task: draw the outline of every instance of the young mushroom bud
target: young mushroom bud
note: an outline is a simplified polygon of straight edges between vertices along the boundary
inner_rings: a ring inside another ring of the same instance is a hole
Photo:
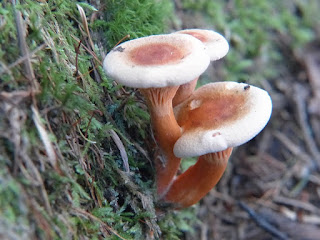
[[[225,56],[229,49],[229,45],[226,39],[220,34],[216,32],[211,30],[197,29],[187,29],[178,31],[173,34],[187,34],[192,36],[200,40],[206,47],[206,52],[210,57],[210,61],[215,61]],[[191,95],[195,88],[198,80],[198,77],[192,81],[187,83],[180,86],[173,100],[173,106],[177,105],[184,101],[185,99]]]
[[[156,158],[157,184],[157,191],[159,195],[163,195],[168,188],[180,165],[180,158],[174,156],[173,151],[173,146],[176,141],[181,135],[181,130],[175,119],[172,106],[172,100],[179,86],[196,78],[205,71],[209,64],[210,60],[201,41],[191,36],[183,34],[170,34],[166,35],[155,35],[136,39],[122,43],[111,51],[106,57],[103,63],[104,69],[109,77],[126,86],[138,88],[145,97],[148,105],[155,137],[162,155]]]
[[[209,192],[217,183],[225,170],[232,148],[241,145],[255,137],[266,125],[271,115],[272,107],[271,99],[267,92],[259,88],[242,83],[230,82],[218,82],[205,85],[195,91],[189,98],[174,109],[177,121],[183,131],[182,135],[176,142],[174,148],[174,154],[179,158],[200,156],[196,164],[180,175],[176,178],[168,192],[164,197],[164,201],[175,204],[178,208],[187,207],[197,202]]]

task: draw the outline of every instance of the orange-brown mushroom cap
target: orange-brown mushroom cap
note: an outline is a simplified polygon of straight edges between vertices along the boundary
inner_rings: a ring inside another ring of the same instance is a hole
[[[177,157],[183,157],[200,156],[195,164],[175,179],[168,192],[164,195],[163,200],[174,205],[177,208],[187,207],[197,202],[209,192],[218,182],[226,168],[228,160],[232,151],[232,147],[237,146],[251,139],[262,130],[270,118],[272,106],[270,97],[266,91],[246,84],[231,82],[221,82],[204,85],[194,92],[189,98],[174,109],[178,123],[182,127],[183,133],[174,145],[174,152]]]
[[[182,135],[175,144],[174,148],[174,152],[177,157],[190,157],[203,155],[209,153],[222,151],[230,147],[238,146],[250,140],[258,134],[266,125],[270,117],[272,109],[272,103],[269,94],[265,91],[259,88],[242,83],[230,82],[218,82],[205,85],[195,91],[189,98],[174,109],[178,124],[182,127]]]
[[[229,49],[229,45],[226,39],[220,34],[216,32],[211,30],[199,29],[187,29],[181,30],[172,34],[187,34],[192,36],[200,40],[206,47],[206,51],[209,56],[211,61],[217,60],[225,56]],[[180,86],[173,100],[173,107],[183,102],[187,98],[191,95],[195,88],[198,80],[198,78],[194,79],[194,80]]]
[[[154,88],[180,85],[189,82],[203,73],[209,65],[210,60],[201,41],[189,35],[183,34],[169,34],[165,35],[153,35],[128,41],[121,44],[108,53],[103,63],[104,69],[109,77],[126,86],[138,88]]]
[[[179,31],[178,31],[174,33],[186,34],[190,35],[200,40],[205,45],[207,50],[206,50],[210,57],[210,60],[213,61],[217,60],[223,57],[227,54],[229,49],[229,45],[226,39],[220,34],[212,30],[200,29],[186,29]]]

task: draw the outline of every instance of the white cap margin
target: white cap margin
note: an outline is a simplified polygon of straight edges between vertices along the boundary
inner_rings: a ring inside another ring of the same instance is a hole
[[[188,82],[200,76],[207,68],[210,62],[210,60],[206,52],[206,48],[202,42],[191,36],[184,34],[168,34],[166,35],[154,35],[140,38],[128,41],[121,44],[111,51],[104,59],[103,66],[106,73],[109,76],[119,83],[129,87],[140,88],[163,87],[180,85]],[[177,47],[181,46],[184,51],[189,52],[185,56],[176,63],[172,63],[164,65],[148,65],[146,66],[134,64],[130,59],[127,53],[146,44],[151,44],[154,43],[168,43]]]
[[[209,54],[211,62],[222,58],[228,53],[229,49],[229,45],[227,40],[220,34],[219,33],[212,30],[198,29],[186,29],[180,31],[174,32],[177,33],[188,34],[192,35],[193,32],[204,36],[208,39],[202,43],[207,47],[207,53]]]
[[[245,143],[252,139],[265,127],[270,118],[272,110],[272,102],[268,93],[264,90],[244,83],[228,82],[217,82],[215,83],[207,84],[197,90],[198,92],[201,88],[222,87],[219,85],[225,85],[225,91],[241,91],[245,94],[249,94],[246,103],[250,106],[250,110],[239,119],[229,124],[225,124],[219,128],[208,130],[197,129],[184,132],[174,145],[174,154],[179,158],[200,156],[209,153],[222,151],[230,147],[235,147]]]

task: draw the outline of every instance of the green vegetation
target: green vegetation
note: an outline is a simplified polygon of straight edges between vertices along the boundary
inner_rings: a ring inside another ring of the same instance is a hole
[[[132,38],[169,32],[169,20],[173,18],[173,2],[169,0],[103,0],[96,6],[83,2],[77,4],[85,11],[89,32],[75,2],[70,0],[46,1],[23,0],[15,5],[6,0],[0,2],[0,239],[146,239],[161,236],[165,239],[180,239],[184,232],[190,232],[195,221],[195,207],[178,212],[156,214],[153,190],[152,141],[149,123],[149,115],[139,93],[116,84],[106,77],[101,66],[101,62],[107,51],[128,35]],[[313,38],[314,21],[319,21],[318,15],[319,3],[315,1],[264,1],[182,0],[182,10],[188,12],[200,12],[208,26],[224,34],[230,41],[232,49],[227,56],[222,79],[236,81],[259,81],[266,78],[276,78],[283,69],[279,66],[284,60],[279,51],[281,42],[273,36],[276,32],[287,45],[298,50]]]
[[[102,70],[101,62],[106,52],[129,33],[132,38],[153,34],[163,33],[173,9],[170,1],[129,0],[123,1],[102,1],[100,6],[92,6],[86,3],[78,3],[86,14],[84,18],[74,1],[34,1],[26,0],[14,5],[6,1],[0,3],[0,95],[1,99],[0,108],[0,237],[6,239],[101,239],[144,239],[148,236],[170,235],[175,240],[187,226],[184,222],[191,221],[191,215],[181,216],[172,213],[158,219],[155,213],[153,189],[153,171],[148,148],[142,148],[145,139],[151,139],[149,128],[149,116],[140,96],[134,90],[125,90],[108,79]],[[84,19],[90,19],[91,15],[96,18],[88,24],[88,33]],[[126,153],[129,169],[126,169],[126,157],[119,154],[119,150]],[[159,224],[166,227],[160,229]]]
[[[255,85],[263,79],[268,79],[277,78],[283,70],[282,64],[288,60],[283,58],[286,54],[282,52],[284,45],[287,50],[292,49],[298,51],[314,38],[315,27],[320,24],[317,10],[320,6],[319,1],[313,0],[306,1],[302,0],[288,1],[264,1],[244,0],[226,1],[220,0],[212,1],[202,0],[198,1],[192,0],[182,0],[182,7],[184,11],[195,13],[200,12],[204,19],[207,26],[201,26],[215,29],[223,34],[229,40],[231,48],[226,57],[226,65],[223,80],[238,81],[248,81]]]
[[[100,31],[100,37],[106,40],[106,45],[109,49],[119,42],[120,39],[129,34],[131,38],[136,38],[154,34],[158,34],[165,33],[164,20],[168,20],[172,17],[173,5],[170,0],[161,1],[151,0],[153,1],[143,0],[134,0],[136,1],[124,0],[119,1],[116,0],[112,1],[107,1],[107,2],[103,11],[103,20],[96,20],[92,26],[92,30],[96,31]]]

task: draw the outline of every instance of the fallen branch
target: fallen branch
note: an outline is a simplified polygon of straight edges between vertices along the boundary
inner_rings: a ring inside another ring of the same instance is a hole
[[[259,226],[263,229],[268,232],[275,237],[281,240],[287,240],[289,239],[287,235],[281,232],[273,226],[261,216],[259,215],[252,209],[244,203],[240,201],[239,200],[238,204],[242,209],[246,211],[249,215],[257,224]]]

